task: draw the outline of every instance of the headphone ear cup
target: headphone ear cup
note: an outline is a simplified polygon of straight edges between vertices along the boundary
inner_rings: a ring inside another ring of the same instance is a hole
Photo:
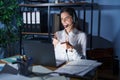
[[[73,23],[77,22],[76,21],[76,16],[74,11],[73,13]]]

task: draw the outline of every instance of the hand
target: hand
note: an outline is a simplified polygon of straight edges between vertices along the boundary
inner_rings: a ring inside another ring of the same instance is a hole
[[[56,38],[52,38],[53,41],[52,42],[54,46],[55,47],[59,42]]]
[[[73,46],[68,42],[62,42],[61,45],[66,49],[73,49]]]

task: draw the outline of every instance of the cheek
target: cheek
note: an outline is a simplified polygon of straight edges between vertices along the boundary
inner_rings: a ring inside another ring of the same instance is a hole
[[[66,21],[66,22],[70,24],[74,22],[73,21],[71,17],[70,19]]]
[[[68,24],[71,24],[73,22],[70,20],[65,22]]]
[[[69,23],[73,23],[73,19],[71,19],[70,18]]]
[[[72,22],[70,21],[62,21],[63,24],[66,24],[67,22],[67,24]]]
[[[69,23],[68,21],[61,21],[62,24],[65,25]]]

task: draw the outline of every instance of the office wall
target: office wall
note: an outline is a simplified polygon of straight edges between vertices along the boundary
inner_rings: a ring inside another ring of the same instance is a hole
[[[117,55],[120,61],[120,35],[119,37],[120,33],[120,14],[119,16],[120,12],[120,0],[95,0],[95,2],[98,2],[101,6],[101,34],[100,35],[106,39],[110,41],[112,41],[115,52],[115,55]]]

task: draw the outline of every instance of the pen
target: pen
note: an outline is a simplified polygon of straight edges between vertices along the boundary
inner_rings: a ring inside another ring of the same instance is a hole
[[[68,43],[66,42],[61,42],[61,44]]]
[[[68,50],[66,48],[66,53],[67,59],[69,62]]]
[[[68,52],[67,48],[66,50],[66,54]]]

